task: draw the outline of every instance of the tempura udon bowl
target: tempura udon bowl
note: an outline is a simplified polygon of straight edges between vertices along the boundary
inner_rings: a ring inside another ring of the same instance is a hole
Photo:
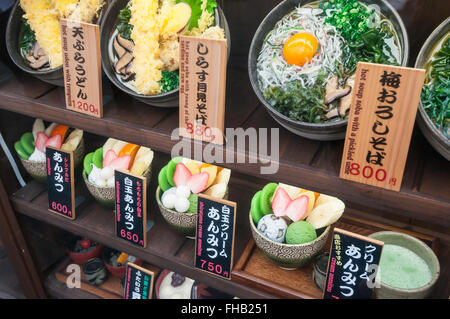
[[[174,89],[163,93],[148,95],[140,94],[136,92],[130,82],[121,81],[115,71],[114,60],[114,38],[117,33],[116,29],[118,24],[118,15],[120,11],[125,8],[129,0],[113,0],[106,13],[101,25],[100,31],[101,39],[101,49],[102,67],[109,79],[117,88],[138,100],[146,104],[159,107],[178,107],[179,101],[179,88]],[[214,18],[214,25],[220,27],[224,30],[225,38],[227,41],[227,54],[229,57],[231,46],[231,41],[229,27],[225,16],[221,8],[218,7],[214,9],[215,13]]]
[[[318,123],[295,120],[283,114],[274,107],[265,98],[260,86],[258,75],[258,57],[268,34],[275,28],[277,23],[290,13],[297,7],[312,3],[318,1],[302,0],[285,0],[275,7],[263,20],[256,31],[252,41],[249,53],[248,63],[249,75],[252,86],[258,98],[269,113],[279,124],[295,134],[311,139],[318,140],[339,140],[345,137],[347,123],[348,119],[343,119]],[[403,66],[407,66],[409,51],[409,45],[407,33],[404,25],[400,17],[396,11],[387,1],[381,0],[361,0],[360,2],[368,5],[372,4],[378,6],[382,15],[391,22],[392,27],[395,32],[398,49],[398,56],[399,64]]]

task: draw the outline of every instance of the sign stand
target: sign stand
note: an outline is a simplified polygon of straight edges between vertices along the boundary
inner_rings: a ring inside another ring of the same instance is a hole
[[[220,40],[204,39],[196,37],[180,36],[180,70],[179,119],[180,135],[189,138],[222,145],[224,138],[225,99],[227,55],[227,44],[226,40]]]
[[[231,279],[231,272],[233,263],[236,214],[236,203],[224,200],[220,200],[212,197],[198,194],[197,213],[197,220],[195,250],[195,267],[201,270],[229,280]]]
[[[47,179],[49,211],[70,219],[74,220],[76,216],[75,190],[74,183],[73,152],[65,152],[47,145],[46,150]]]
[[[343,155],[341,163],[340,178],[380,187],[391,190],[399,191],[402,183],[403,174],[421,92],[425,70],[377,64],[359,62],[357,67],[354,87],[352,91],[352,100],[346,134]]]
[[[125,299],[151,299],[152,297],[154,282],[154,278],[155,276],[153,272],[128,261],[127,268],[125,278],[124,293]]]
[[[115,182],[115,225],[117,237],[121,238],[135,245],[145,248],[147,245],[147,187],[146,178],[141,176],[135,176],[121,171],[115,170],[114,174]]]
[[[323,294],[323,299],[368,299],[372,296],[379,264],[384,243],[380,241],[366,237],[344,230],[335,227],[332,237],[330,252]]]

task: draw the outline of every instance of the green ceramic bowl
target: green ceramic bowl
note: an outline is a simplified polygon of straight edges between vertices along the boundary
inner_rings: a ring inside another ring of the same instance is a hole
[[[100,187],[90,182],[87,175],[84,169],[82,175],[87,188],[93,197],[101,204],[107,207],[114,207],[115,199],[115,187]],[[151,163],[149,167],[143,175],[143,176],[147,178],[147,186],[151,178]]]
[[[403,289],[390,286],[380,281],[377,275],[377,281],[379,288],[375,287],[375,291],[377,299],[421,299],[426,297],[431,293],[440,273],[440,267],[438,259],[432,250],[424,243],[420,240],[409,235],[397,232],[387,231],[382,231],[370,235],[369,237],[378,240],[382,241],[386,244],[391,244],[400,246],[408,249],[415,253],[426,262],[432,274],[432,278],[430,282],[420,288],[412,289]]]
[[[26,171],[30,174],[32,178],[39,182],[47,184],[46,162],[36,162],[23,159],[19,157]],[[85,147],[84,144],[84,139],[81,139],[80,143],[75,150],[73,154],[74,162],[74,169],[77,170],[81,166],[84,156]]]
[[[294,269],[306,266],[322,249],[325,245],[330,228],[330,226],[328,226],[318,234],[319,236],[313,241],[307,243],[294,245],[290,244],[278,243],[267,238],[260,233],[254,223],[251,216],[251,211],[249,214],[249,220],[252,234],[257,246],[265,256],[275,263],[280,267],[284,269]]]
[[[197,214],[187,213],[180,213],[174,210],[169,209],[165,208],[162,204],[161,199],[162,194],[159,185],[156,191],[156,199],[161,213],[166,222],[176,231],[181,234],[191,239],[195,238],[196,232]],[[228,195],[228,188],[225,194],[224,199],[227,199]]]

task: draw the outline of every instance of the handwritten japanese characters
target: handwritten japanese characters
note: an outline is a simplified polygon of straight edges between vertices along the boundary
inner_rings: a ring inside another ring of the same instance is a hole
[[[180,43],[180,135],[191,138],[223,145],[224,116],[227,52],[226,40],[212,40],[181,36]]]
[[[99,26],[94,24],[74,22],[69,20],[61,19],[61,30],[63,59],[64,82],[66,101],[66,107],[71,110],[91,115],[97,117],[102,117],[103,112],[102,101],[101,71],[100,56],[99,31]]]
[[[47,177],[48,191],[49,211],[59,214],[70,219],[75,219],[75,206],[74,183],[73,152],[64,152],[55,148],[47,147],[46,152]]]
[[[147,243],[146,238],[146,179],[143,177],[139,177],[119,171],[115,171],[115,208],[116,234],[118,237],[128,241],[138,246],[145,247]]]
[[[214,199],[208,196],[200,195],[198,199],[197,210],[197,230],[195,256],[195,266],[200,269],[228,279],[230,279],[233,259],[234,231],[235,225],[236,203]]]
[[[408,149],[418,105],[424,76],[424,70],[406,68],[360,62],[358,64],[349,117],[340,174],[342,178],[398,191],[401,185]]]
[[[371,298],[375,284],[375,279],[377,272],[383,246],[382,242],[378,241],[336,228],[334,229],[332,239],[327,274],[324,290],[324,299],[366,299]]]
[[[148,270],[136,265],[132,263],[127,263],[127,269],[125,279],[125,299],[151,299],[152,297],[154,278],[154,273]]]

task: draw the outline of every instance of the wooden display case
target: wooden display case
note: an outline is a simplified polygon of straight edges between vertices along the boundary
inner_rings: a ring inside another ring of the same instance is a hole
[[[348,208],[345,214],[366,224],[364,229],[368,229],[377,223],[432,238],[441,264],[441,274],[434,297],[447,298],[450,293],[450,214],[450,163],[432,149],[419,130],[415,127],[408,156],[401,191],[395,192],[340,179],[339,172],[344,141],[320,142],[301,138],[280,127],[261,106],[250,85],[247,72],[247,53],[253,33],[262,19],[278,1],[242,0],[220,1],[231,27],[232,49],[228,65],[225,128],[270,128],[276,128],[280,128],[280,165],[277,175],[260,175],[260,164],[247,164],[251,155],[248,148],[230,150],[234,156],[243,155],[246,159],[246,165],[225,163],[220,165],[232,169],[229,199],[238,203],[235,249],[235,271],[245,271],[240,258],[254,249],[248,245],[251,238],[247,215],[252,195],[269,181],[282,182],[339,197],[345,202]],[[86,200],[74,222],[47,212],[47,192],[44,186],[28,178],[26,187],[20,188],[2,153],[0,200],[0,234],[9,240],[7,249],[27,297],[44,298],[51,292],[60,291],[62,297],[83,297],[79,295],[63,294],[64,287],[52,278],[42,278],[36,269],[20,227],[16,221],[15,212],[82,236],[87,236],[116,249],[126,251],[160,268],[168,268],[240,298],[278,298],[286,295],[235,276],[229,281],[206,274],[194,268],[194,242],[175,233],[161,218],[154,197],[156,180],[154,176],[148,194],[148,219],[153,221],[154,225],[148,234],[148,246],[140,249],[114,236],[113,212],[92,200],[82,182],[77,184],[77,194],[86,194]],[[1,131],[12,151],[13,142],[23,133],[20,124],[32,124],[30,117],[68,125],[105,137],[113,137],[149,147],[156,151],[153,169],[156,173],[167,160],[176,141],[171,140],[172,131],[178,126],[178,110],[153,107],[142,103],[115,89],[111,89],[111,95],[104,97],[104,117],[99,119],[65,109],[63,88],[49,85],[19,71],[5,56],[4,61],[10,70],[0,83],[0,117]],[[418,35],[412,40],[411,63],[425,38],[440,21],[450,14],[436,9],[443,0],[434,0],[425,7],[417,0],[410,0],[406,6],[416,8],[418,17],[405,20],[409,34]],[[320,298],[315,285],[309,294],[290,295],[297,297]],[[410,12],[404,8],[399,13],[405,18]],[[254,8],[243,17],[242,10],[249,7]],[[228,149],[226,143],[222,150]]]

